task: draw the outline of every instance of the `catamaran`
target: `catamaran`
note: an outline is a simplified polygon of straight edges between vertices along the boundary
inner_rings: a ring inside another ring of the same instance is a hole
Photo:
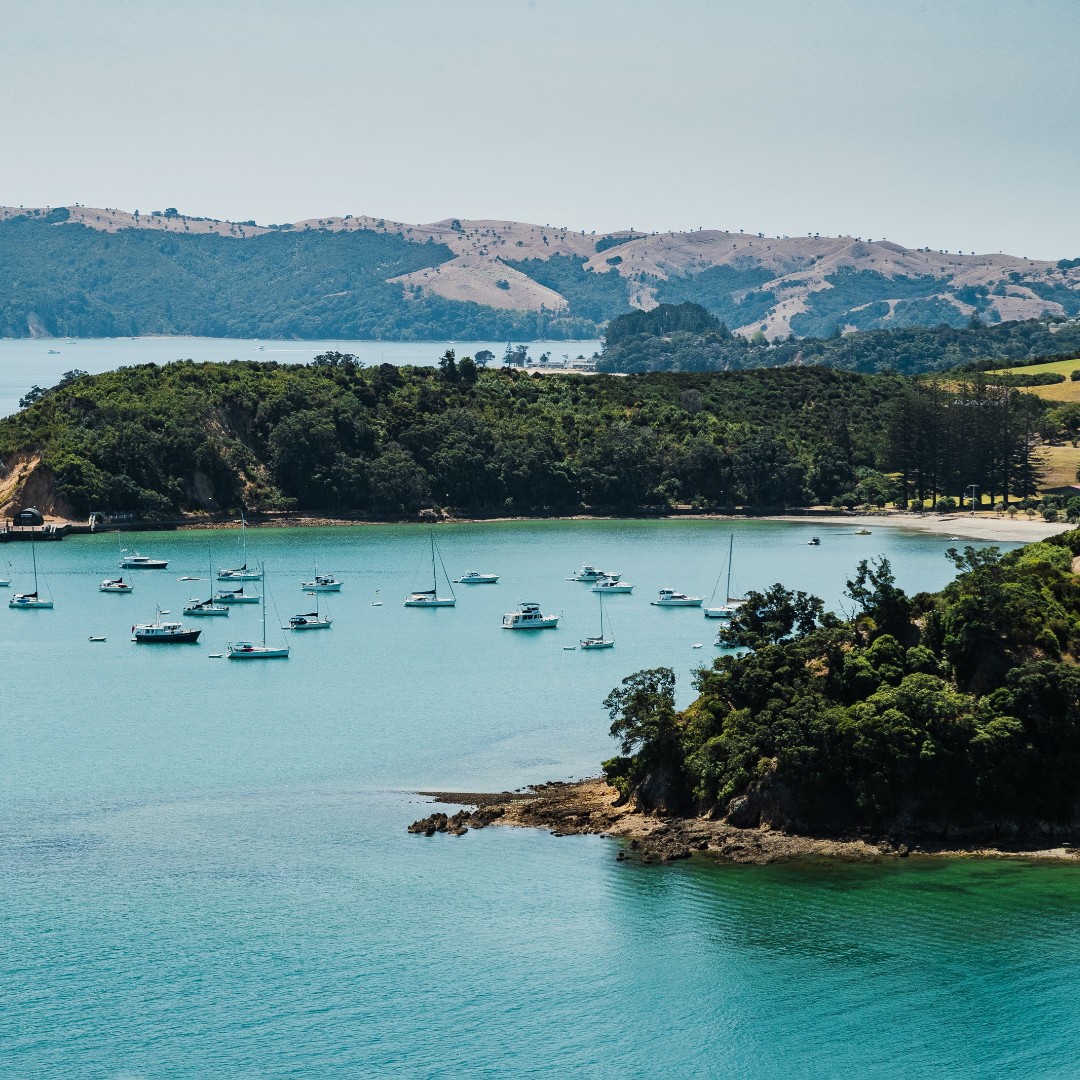
[[[727,569],[725,593],[725,602],[721,605],[704,606],[704,617],[723,619],[729,621],[744,601],[731,595],[731,584],[733,560],[733,533],[729,538],[729,553],[727,561]],[[715,596],[716,588],[719,583],[719,576],[714,586],[713,593],[710,599],[710,604]]]
[[[33,563],[34,591],[27,593],[17,593],[9,601],[9,608],[16,609],[29,609],[48,610],[54,607],[52,599],[44,599],[39,596],[38,576],[36,564],[36,547],[32,538],[30,543]]]
[[[242,554],[242,564],[237,568],[218,570],[217,581],[257,581],[262,579],[262,571],[258,565],[248,566],[246,531],[246,520],[242,512],[241,517],[241,536],[238,540],[238,549]]]
[[[603,591],[598,596],[600,607],[600,627],[598,635],[579,640],[582,649],[603,649],[612,648],[615,643],[613,638],[605,637],[604,629]]]
[[[263,567],[264,581],[264,587],[262,593],[262,643],[247,641],[227,642],[227,654],[230,659],[255,659],[288,658],[290,653],[290,646],[286,643],[280,646],[271,646],[267,644],[266,635],[266,604],[267,580],[265,563]]]
[[[436,547],[434,537],[434,529],[430,530],[432,589],[416,590],[405,600],[404,606],[417,607],[455,607],[457,602],[444,564],[442,568],[451,595],[447,597],[438,597],[438,579],[436,567]],[[438,559],[441,563],[441,554]]]

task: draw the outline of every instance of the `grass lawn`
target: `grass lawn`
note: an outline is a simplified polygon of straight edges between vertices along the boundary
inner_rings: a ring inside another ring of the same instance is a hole
[[[1024,387],[1020,388],[1025,392],[1034,394],[1048,401],[1065,402],[1080,401],[1080,381],[1070,381],[1071,371],[1080,369],[1080,358],[1076,358],[1023,367],[996,369],[986,373],[992,375],[1021,374],[1037,375],[1047,373],[1060,374],[1065,376],[1066,382],[1046,386]]]
[[[1080,448],[1069,445],[1062,446],[1042,446],[1041,450],[1047,459],[1047,473],[1042,485],[1043,490],[1051,490],[1077,484],[1076,472],[1080,465]]]

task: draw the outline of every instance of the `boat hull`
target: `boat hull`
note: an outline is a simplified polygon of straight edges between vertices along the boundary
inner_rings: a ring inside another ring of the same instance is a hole
[[[31,600],[25,600],[17,596],[9,601],[8,606],[13,609],[30,610],[51,610],[54,606],[52,601],[35,599]]]
[[[190,617],[227,617],[230,609],[226,606],[214,606],[184,607],[183,614]]]
[[[325,593],[334,592],[340,592],[343,583],[339,582],[328,584],[317,584],[310,582],[301,582],[301,586],[305,591],[314,593],[317,592]]]
[[[515,630],[540,630],[552,628],[557,628],[559,617],[550,617],[545,619],[535,620],[531,620],[527,622],[515,621],[504,621],[502,625],[502,629]]]
[[[132,639],[135,643],[144,644],[159,644],[163,645],[182,644],[192,644],[197,642],[202,630],[185,630],[177,633],[168,635],[160,634],[141,634],[136,632]]]
[[[119,568],[126,570],[141,569],[166,569],[168,565],[168,560],[153,560],[151,559],[135,561],[122,559],[119,563]]]
[[[735,613],[735,609],[728,607],[706,607],[703,612],[705,617],[719,619],[729,621]]]
[[[236,581],[240,582],[249,581],[259,581],[263,578],[261,572],[253,571],[223,571],[217,573],[216,580],[221,581]]]
[[[494,584],[498,582],[498,575],[476,575],[474,576],[467,576],[456,579],[454,579],[454,583],[467,584]]]
[[[223,596],[215,596],[214,599],[215,604],[258,604],[261,598],[257,596],[237,596],[233,597]]]
[[[631,594],[635,586],[629,585],[617,584],[617,585],[601,587],[595,584],[591,591],[595,593],[610,594]]]
[[[240,643],[229,643],[227,650],[229,659],[245,660],[266,659],[286,659],[290,656],[288,647],[281,648],[264,646],[256,644]]]
[[[583,650],[591,650],[608,649],[614,647],[614,640],[610,639],[582,639],[579,644]]]
[[[448,607],[456,607],[456,599],[452,598],[436,598],[434,599],[408,599],[404,602],[404,606],[409,607],[425,608]]]
[[[704,601],[700,598],[696,599],[691,598],[686,600],[655,600],[651,602],[652,606],[669,607],[700,607]]]
[[[287,627],[282,628],[286,629],[300,631],[308,630],[329,629],[332,624],[332,619],[315,620],[299,623],[295,623],[291,622]]]

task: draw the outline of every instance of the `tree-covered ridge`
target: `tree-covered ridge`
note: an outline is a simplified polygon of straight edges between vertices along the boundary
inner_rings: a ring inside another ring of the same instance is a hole
[[[89,377],[76,372],[0,425],[0,462],[39,460],[54,480],[57,497],[72,513],[130,510],[164,517],[184,510],[297,508],[346,515],[404,516],[431,505],[484,514],[661,510],[678,503],[705,508],[774,508],[834,501],[839,505],[962,496],[969,483],[995,498],[1033,494],[1038,469],[1031,430],[1042,403],[1012,390],[979,383],[942,390],[894,375],[867,376],[814,367],[718,373],[629,376],[528,376],[514,369],[483,371],[470,359],[445,355],[438,368],[363,368],[350,356],[333,353],[308,366],[259,363],[141,365]]]
[[[1045,357],[1080,356],[1080,322],[1053,318],[985,325],[973,320],[963,327],[942,326],[881,329],[826,337],[769,341],[761,333],[748,338],[730,333],[728,327],[698,304],[662,305],[650,312],[635,312],[610,321],[599,366],[604,371],[636,372],[657,371],[708,371],[818,364],[843,370],[870,372],[895,371],[906,375],[942,371],[962,366],[975,369],[1026,363]]]
[[[11,286],[0,291],[0,336],[18,337],[41,333],[58,336],[182,335],[319,339],[336,338],[414,340],[457,338],[586,337],[596,332],[593,321],[525,311],[504,311],[432,295],[410,296],[388,279],[450,260],[452,252],[443,244],[417,242],[403,235],[367,230],[336,232],[320,230],[276,231],[243,238],[201,233],[160,233],[127,229],[107,233],[78,224],[59,225],[47,218],[22,217],[0,221],[0,279]]]
[[[1079,531],[1002,556],[996,549],[947,552],[962,573],[940,593],[908,597],[895,585],[887,559],[861,563],[847,587],[853,616],[845,621],[824,611],[821,600],[777,586],[751,595],[725,635],[738,652],[725,654],[696,673],[697,700],[681,714],[674,709],[674,678],[668,669],[639,672],[625,680],[606,700],[624,755],[605,764],[608,777],[647,808],[727,815],[733,824],[752,827],[761,823],[802,832],[859,829],[878,835],[930,833],[942,837],[966,828],[1008,839],[1019,829],[1080,829],[1080,580],[1070,567],[1080,548]]]

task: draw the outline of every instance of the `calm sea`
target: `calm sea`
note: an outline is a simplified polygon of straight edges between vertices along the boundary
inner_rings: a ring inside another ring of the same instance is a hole
[[[450,348],[460,357],[486,349],[495,354],[495,367],[500,364],[507,342],[386,342],[362,340],[291,341],[177,337],[81,339],[0,339],[0,417],[17,411],[19,400],[32,385],[53,386],[65,372],[76,369],[95,374],[123,366],[147,363],[165,364],[183,358],[200,362],[241,360],[272,360],[282,363],[308,363],[318,354],[329,351],[352,353],[369,366],[385,363],[431,366]],[[547,351],[555,361],[580,355],[590,357],[601,349],[601,341],[527,341],[530,358],[537,359]]]
[[[1074,1076],[1080,1048],[1080,873],[1072,867],[977,861],[721,868],[696,860],[666,868],[617,863],[615,841],[493,828],[455,838],[407,836],[405,826],[429,810],[416,788],[497,789],[591,773],[613,751],[600,701],[617,680],[643,666],[673,665],[688,702],[692,668],[712,660],[714,627],[696,610],[658,610],[647,603],[660,585],[711,594],[732,527],[716,522],[546,522],[440,526],[435,533],[448,569],[500,572],[498,586],[458,586],[457,609],[405,610],[404,594],[428,584],[428,533],[418,526],[248,531],[250,554],[270,566],[270,629],[311,605],[298,583],[315,565],[344,579],[342,594],[325,598],[334,629],[292,636],[291,660],[258,664],[208,658],[230,638],[259,634],[258,607],[205,623],[200,645],[157,649],[129,642],[129,627],[204,591],[207,583],[176,580],[236,558],[236,532],[139,534],[142,553],[171,559],[168,571],[135,573],[132,596],[99,594],[98,581],[116,572],[117,537],[74,538],[37,548],[43,587],[57,602],[53,612],[0,611],[5,696],[0,732],[0,1076],[97,1078],[399,1076],[921,1077]],[[735,580],[741,590],[782,580],[837,603],[859,557],[887,553],[906,589],[939,588],[951,575],[941,538],[878,528],[866,537],[836,526],[736,523]],[[597,629],[598,606],[586,586],[563,580],[585,560],[620,572],[638,588],[605,604],[616,647],[605,653],[563,650]],[[500,630],[500,616],[523,598],[565,615],[559,630],[525,635]],[[14,589],[28,580],[29,547],[0,546]]]

